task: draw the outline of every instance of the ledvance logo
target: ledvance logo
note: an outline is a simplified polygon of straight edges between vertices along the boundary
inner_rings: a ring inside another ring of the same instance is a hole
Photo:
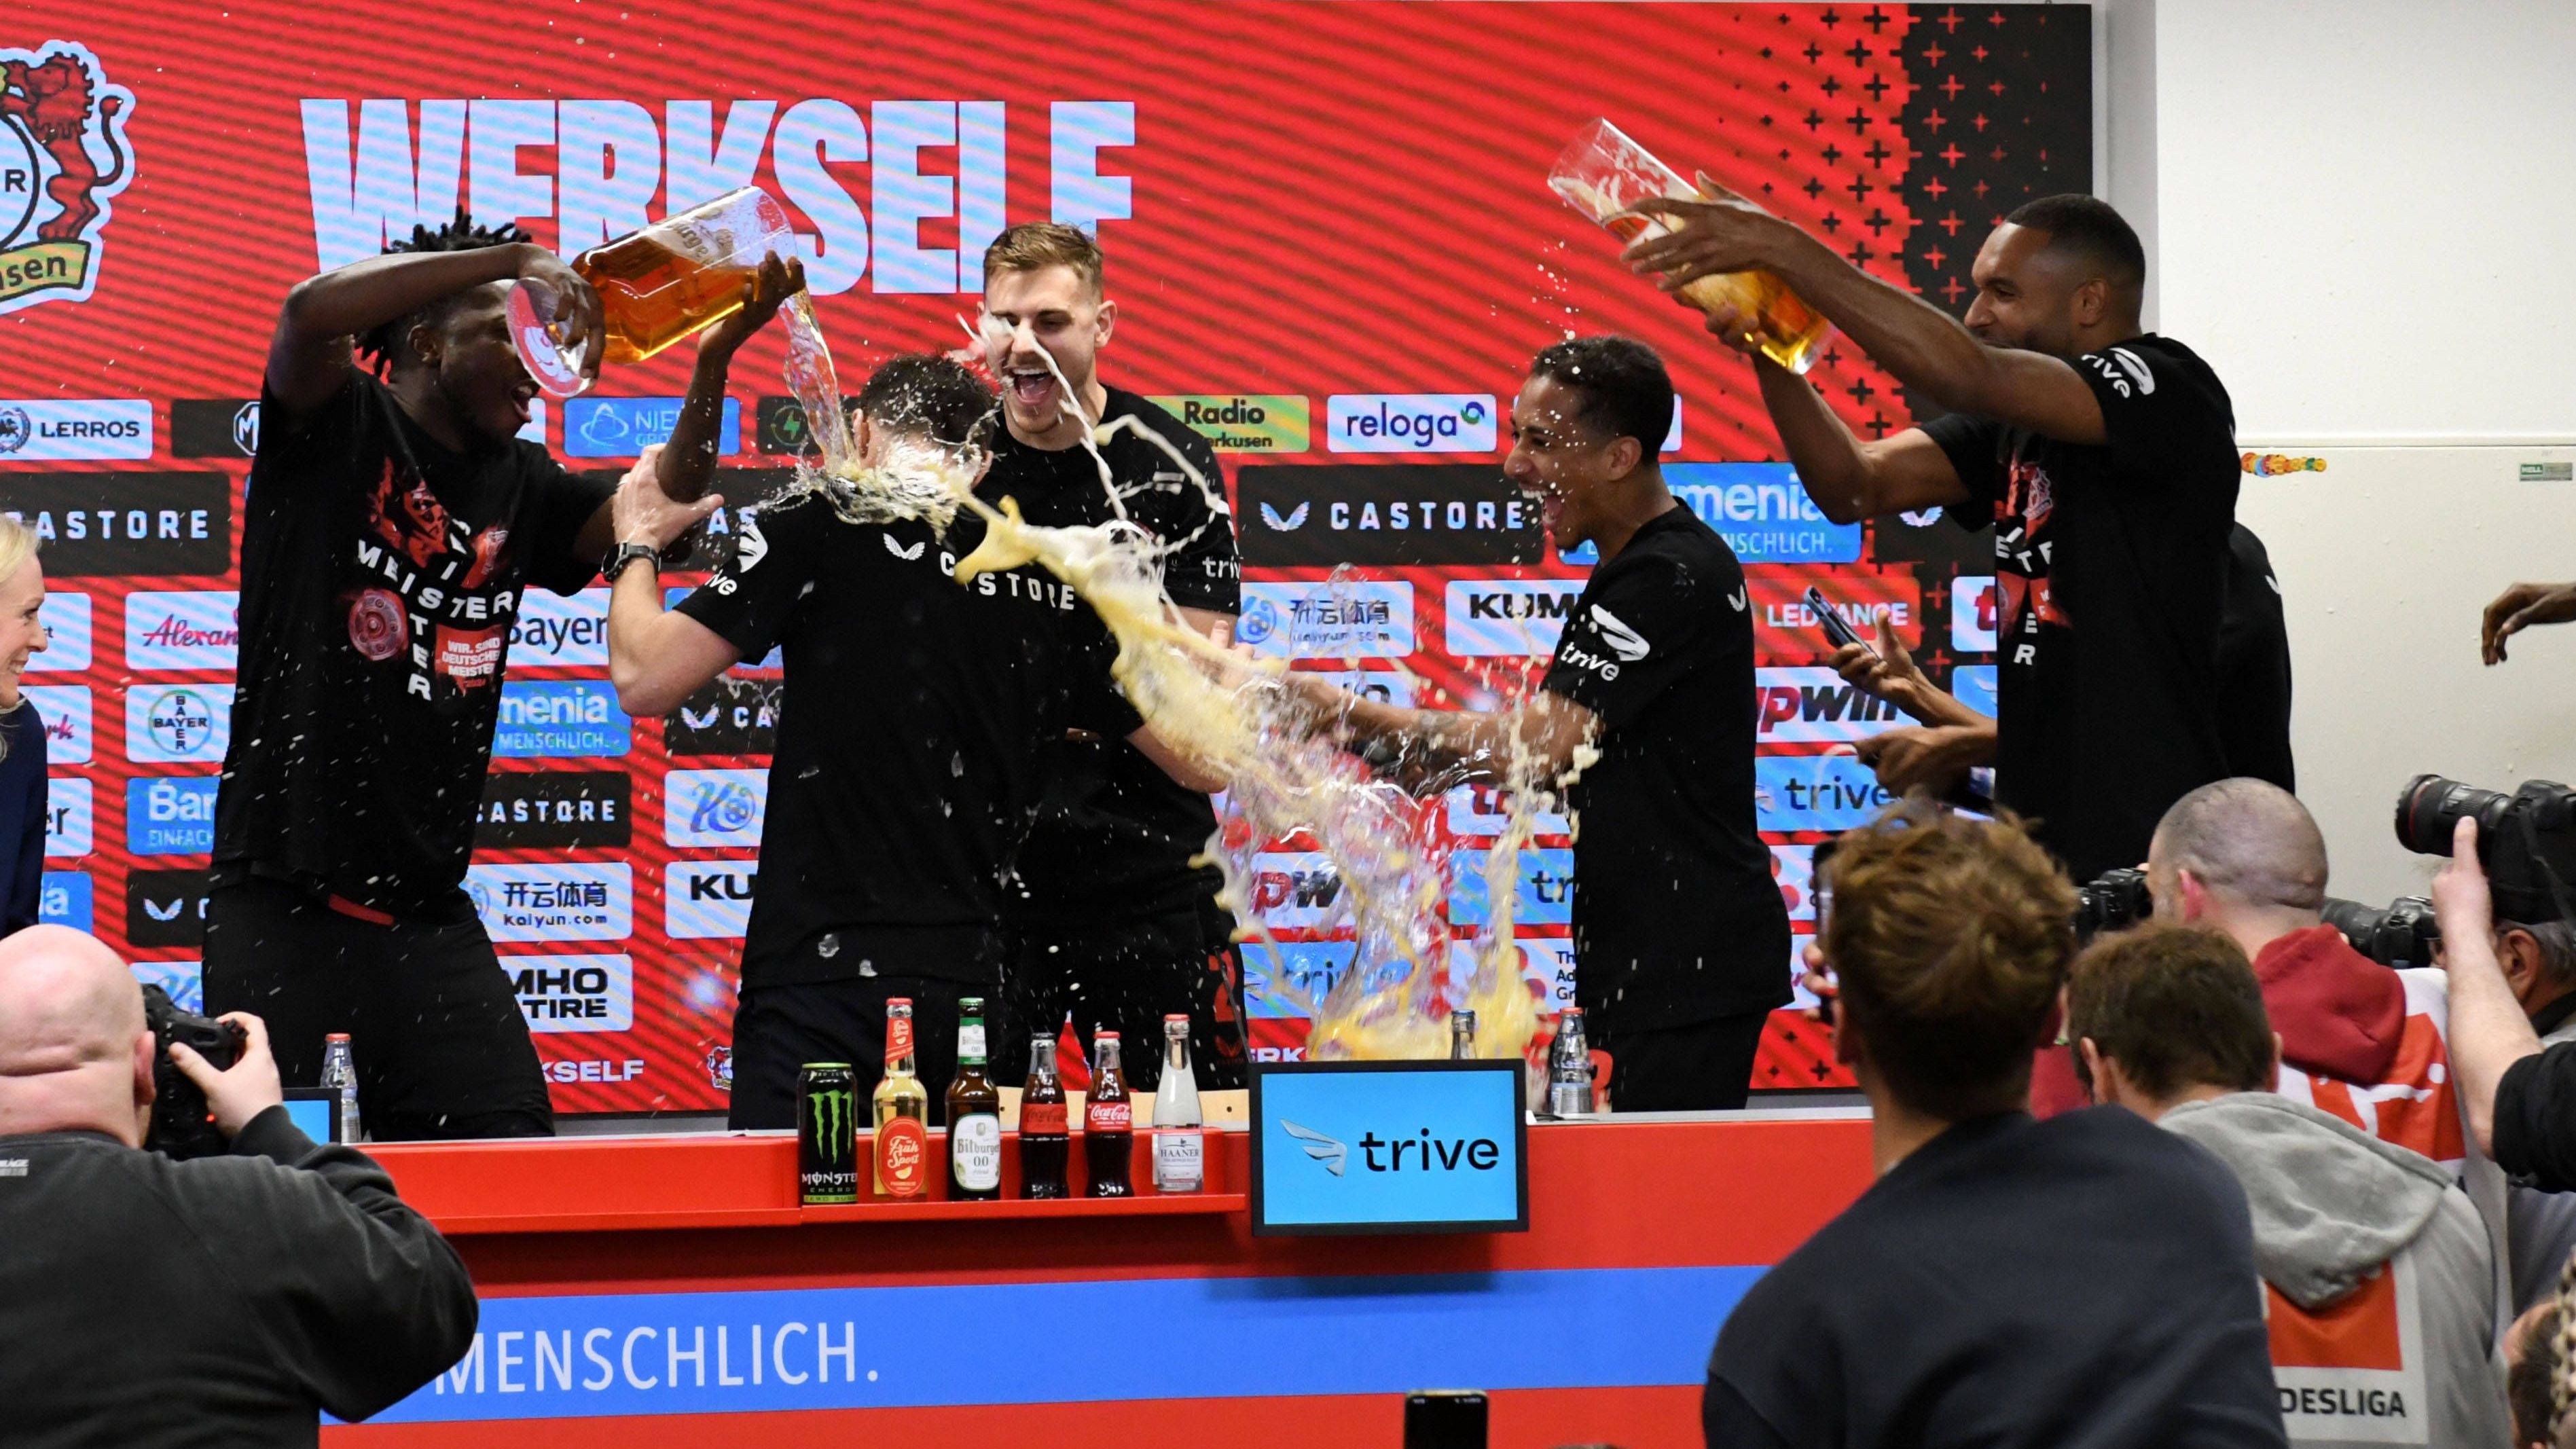
[[[1361,394],[1331,396],[1328,400],[1328,447],[1335,452],[1366,453],[1492,453],[1497,447],[1496,404],[1491,394]]]

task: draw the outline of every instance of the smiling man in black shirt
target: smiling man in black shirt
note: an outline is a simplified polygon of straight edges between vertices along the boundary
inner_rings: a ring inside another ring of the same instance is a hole
[[[962,513],[944,535],[926,521],[850,522],[823,491],[796,492],[747,516],[733,557],[701,587],[666,613],[651,560],[693,517],[654,489],[640,464],[617,494],[619,551],[635,560],[612,581],[611,675],[630,713],[663,713],[736,662],[782,648],[786,683],[735,1015],[731,1123],[736,1128],[793,1127],[797,1070],[806,1061],[850,1061],[866,1093],[882,1070],[885,1003],[898,996],[914,1000],[919,1074],[937,1092],[954,1070],[958,998],[990,995],[1002,979],[1003,884],[1041,796],[1050,741],[1077,727],[1169,760],[1110,681],[1106,632],[1081,598],[1036,564],[956,582],[952,571],[984,538],[982,519]],[[914,355],[885,363],[859,393],[861,457],[871,466],[901,468],[904,447],[957,448],[991,407],[991,395],[957,362]]]
[[[1587,744],[1600,751],[1572,783],[1567,802],[1577,818],[1573,917],[1578,995],[1593,1042],[1612,1056],[1611,1100],[1619,1111],[1727,1109],[1744,1105],[1757,1041],[1770,1011],[1789,1001],[1787,915],[1755,823],[1753,633],[1742,569],[1725,540],[1671,496],[1654,454],[1672,413],[1673,389],[1660,358],[1629,338],[1599,337],[1563,342],[1539,353],[1515,403],[1507,474],[1536,495],[1560,553],[1591,541],[1601,558],[1569,616],[1540,690],[1514,711],[1492,714],[1405,709],[1350,697],[1316,674],[1288,676],[1354,742],[1386,742],[1440,781],[1504,778],[1519,747],[1556,780]]]
[[[1704,275],[1768,268],[1902,383],[1950,415],[1877,441],[1861,443],[1806,381],[1752,353],[1764,402],[1812,499],[1838,523],[1943,505],[1966,528],[1994,527],[2000,592],[1997,793],[2081,879],[2141,860],[2158,819],[2181,794],[2229,774],[2218,648],[2239,469],[2228,394],[2208,365],[2183,345],[2140,329],[2145,260],[2137,236],[2109,205],[2081,195],[2047,197],[2014,210],[1984,243],[1973,266],[1979,289],[1962,325],[1930,305],[1851,266],[1829,246],[1702,180],[1712,200],[1653,203],[1685,229],[1631,245],[1629,259],[1672,291]],[[1748,353],[1746,319],[1727,307],[1708,316],[1709,330]]]
[[[1240,962],[1232,916],[1214,902],[1222,880],[1212,865],[1193,865],[1216,828],[1210,804],[1121,740],[1080,732],[1066,739],[1008,899],[1014,958],[1003,989],[1012,1029],[1001,1033],[994,1059],[997,1079],[1019,1080],[1032,1033],[1055,1030],[1069,1013],[1080,1036],[1103,1027],[1121,1031],[1130,1085],[1150,1093],[1159,1081],[1163,1017],[1186,1012],[1192,1023],[1191,1058],[1201,1089],[1243,1086]],[[1165,590],[1183,618],[1201,633],[1226,640],[1239,609],[1239,567],[1231,521],[1189,475],[1192,469],[1221,500],[1224,480],[1210,444],[1149,399],[1100,382],[1096,364],[1117,323],[1117,304],[1105,294],[1102,252],[1093,237],[1071,226],[1036,223],[1007,228],[985,250],[985,361],[1004,387],[1002,419],[983,496],[1015,498],[1034,525],[1097,525],[1123,514],[1172,551],[1164,560]],[[1082,446],[1085,419],[1117,429],[1093,452]]]
[[[503,305],[514,281],[540,281],[562,298],[570,337],[600,354],[599,307],[591,288],[552,254],[514,231],[478,228],[460,211],[455,222],[296,285],[283,306],[262,380],[262,444],[250,472],[242,548],[238,691],[217,802],[204,970],[209,1009],[252,1011],[269,1021],[281,1073],[295,1086],[317,1084],[328,1032],[351,1033],[363,1120],[378,1139],[548,1134],[551,1105],[526,1023],[463,883],[495,731],[512,623],[528,585],[574,594],[591,579],[612,539],[607,487],[569,473],[538,443],[520,439],[536,389],[510,342]],[[705,333],[690,391],[657,482],[672,499],[699,499],[710,476],[730,356],[802,278],[772,258],[751,304]]]

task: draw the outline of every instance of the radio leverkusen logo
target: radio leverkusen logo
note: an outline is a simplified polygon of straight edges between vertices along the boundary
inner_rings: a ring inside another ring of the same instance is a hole
[[[111,216],[106,201],[124,190],[134,173],[125,127],[135,99],[130,89],[109,84],[93,52],[78,43],[50,39],[37,51],[0,48],[0,315],[50,300],[86,301],[91,295],[103,253],[102,234]]]

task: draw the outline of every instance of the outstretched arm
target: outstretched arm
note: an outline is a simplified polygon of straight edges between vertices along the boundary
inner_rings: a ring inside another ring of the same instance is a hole
[[[1491,713],[1404,708],[1352,695],[1317,675],[1290,673],[1284,679],[1333,733],[1348,744],[1389,746],[1404,753],[1414,773],[1445,782],[1507,782],[1516,775],[1515,758],[1527,758],[1541,778],[1553,779],[1572,767],[1576,750],[1596,738],[1600,723],[1592,710],[1544,689],[1511,710]]]
[[[665,608],[658,574],[651,560],[628,565],[613,583],[609,620],[610,675],[622,708],[630,714],[665,714],[740,659],[740,651],[720,634],[693,618]],[[649,546],[658,552],[723,504],[721,495],[704,495],[685,505],[669,499],[658,481],[660,447],[648,449],[624,478],[607,508],[614,515],[616,540]]]
[[[531,279],[551,288],[559,299],[558,322],[568,341],[586,343],[595,368],[601,335],[599,302],[591,287],[548,249],[525,242],[454,252],[399,253],[367,258],[308,278],[289,291],[272,338],[265,374],[269,394],[292,411],[316,407],[339,390],[352,363],[354,337],[462,290],[495,281]]]
[[[2041,353],[1987,346],[1942,310],[1857,268],[1826,244],[1702,177],[1703,200],[1658,199],[1641,208],[1679,226],[1664,236],[1640,239],[1623,254],[1637,271],[1662,273],[1661,287],[1671,293],[1704,276],[1758,269],[1771,270],[1893,376],[1942,408],[2012,424],[2067,442],[2098,445],[2108,441],[2105,419],[2091,388],[2067,362]]]

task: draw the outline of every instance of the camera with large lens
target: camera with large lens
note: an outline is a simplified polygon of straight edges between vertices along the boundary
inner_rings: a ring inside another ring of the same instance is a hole
[[[2576,918],[2576,896],[2568,886],[2576,877],[2576,792],[2555,781],[2527,781],[2509,795],[2426,773],[2409,782],[2398,798],[2395,823],[2400,844],[2414,853],[2448,857],[2457,823],[2462,817],[2476,820],[2478,851],[2498,918],[2527,923]]]
[[[147,1023],[155,1038],[154,1076],[156,1092],[145,1146],[177,1160],[223,1154],[229,1146],[213,1123],[204,1093],[170,1060],[169,1049],[174,1042],[187,1044],[218,1071],[231,1068],[248,1041],[244,1030],[236,1025],[183,1010],[158,985],[142,987]]]
[[[2421,897],[2400,897],[2381,909],[2358,902],[2328,897],[2321,910],[2324,922],[2335,927],[2356,951],[2384,965],[2400,969],[2431,966],[2441,934],[2430,901]]]
[[[2091,882],[2076,888],[2078,903],[2075,922],[2078,939],[2086,942],[2105,930],[2120,930],[2152,915],[2152,901],[2145,873],[2133,867],[2108,870]]]

